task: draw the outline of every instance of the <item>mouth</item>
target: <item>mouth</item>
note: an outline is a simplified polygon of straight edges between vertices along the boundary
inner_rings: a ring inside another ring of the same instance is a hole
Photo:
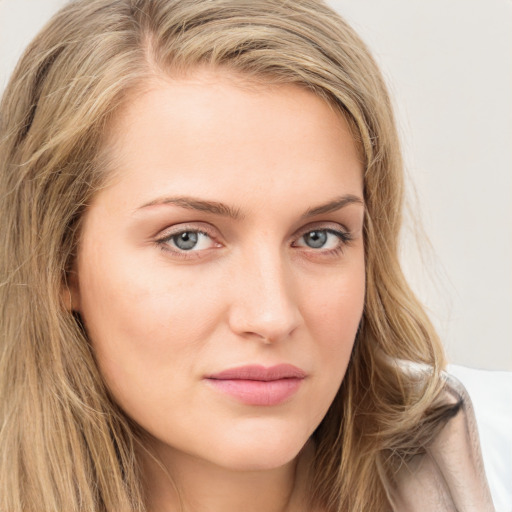
[[[286,364],[282,364],[270,367],[254,365],[228,369],[204,378],[215,390],[227,395],[246,405],[261,406],[273,406],[281,404],[291,399],[293,395],[297,393],[302,383],[307,376],[306,372],[292,365]]]

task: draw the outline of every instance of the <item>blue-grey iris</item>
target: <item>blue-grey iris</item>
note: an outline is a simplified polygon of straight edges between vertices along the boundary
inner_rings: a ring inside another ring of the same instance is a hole
[[[320,248],[324,246],[327,241],[327,237],[328,235],[326,231],[318,230],[320,231],[312,231],[304,235],[305,244],[312,248]]]
[[[190,250],[194,248],[197,244],[198,240],[198,233],[194,232],[183,232],[173,237],[173,241],[176,246],[177,247],[182,250]]]

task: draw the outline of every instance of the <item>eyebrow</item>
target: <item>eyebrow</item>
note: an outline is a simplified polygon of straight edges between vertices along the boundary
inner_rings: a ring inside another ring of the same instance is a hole
[[[214,201],[209,201],[191,197],[183,196],[179,196],[177,197],[167,197],[154,200],[141,206],[138,210],[148,207],[159,205],[174,205],[182,208],[199,211],[232,218],[232,219],[237,220],[241,219],[242,215],[240,209],[236,208],[232,208],[226,204]]]
[[[198,198],[183,196],[176,197],[167,197],[156,199],[141,206],[138,210],[152,206],[163,205],[174,205],[182,208],[210,213],[217,215],[231,218],[235,220],[241,220],[244,216],[239,208],[233,208],[223,203],[212,201],[203,200]],[[341,209],[350,204],[358,204],[364,206],[364,202],[360,197],[350,194],[346,194],[321,205],[309,209],[300,217],[304,219],[319,215],[333,212]]]
[[[364,202],[362,198],[351,194],[346,194],[328,202],[322,205],[308,209],[302,216],[302,218],[307,218],[322,214],[331,213],[339,210],[350,204],[358,204],[364,207]]]

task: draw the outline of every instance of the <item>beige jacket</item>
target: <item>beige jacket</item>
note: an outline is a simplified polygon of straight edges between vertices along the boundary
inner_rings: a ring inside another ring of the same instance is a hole
[[[446,375],[448,400],[455,402],[462,401],[462,407],[456,416],[449,421],[425,455],[418,456],[400,470],[398,481],[398,488],[394,497],[395,503],[395,512],[495,512],[485,474],[480,449],[477,427],[473,409],[469,396],[461,383],[451,376]]]

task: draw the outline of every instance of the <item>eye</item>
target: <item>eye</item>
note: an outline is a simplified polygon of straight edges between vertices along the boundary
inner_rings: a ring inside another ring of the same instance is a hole
[[[313,249],[334,250],[350,240],[350,236],[346,233],[330,229],[315,229],[303,234],[295,244],[295,246],[306,247]]]
[[[168,245],[174,250],[189,252],[204,250],[212,247],[216,244],[207,233],[195,230],[187,230],[175,233],[161,240],[160,243]]]

